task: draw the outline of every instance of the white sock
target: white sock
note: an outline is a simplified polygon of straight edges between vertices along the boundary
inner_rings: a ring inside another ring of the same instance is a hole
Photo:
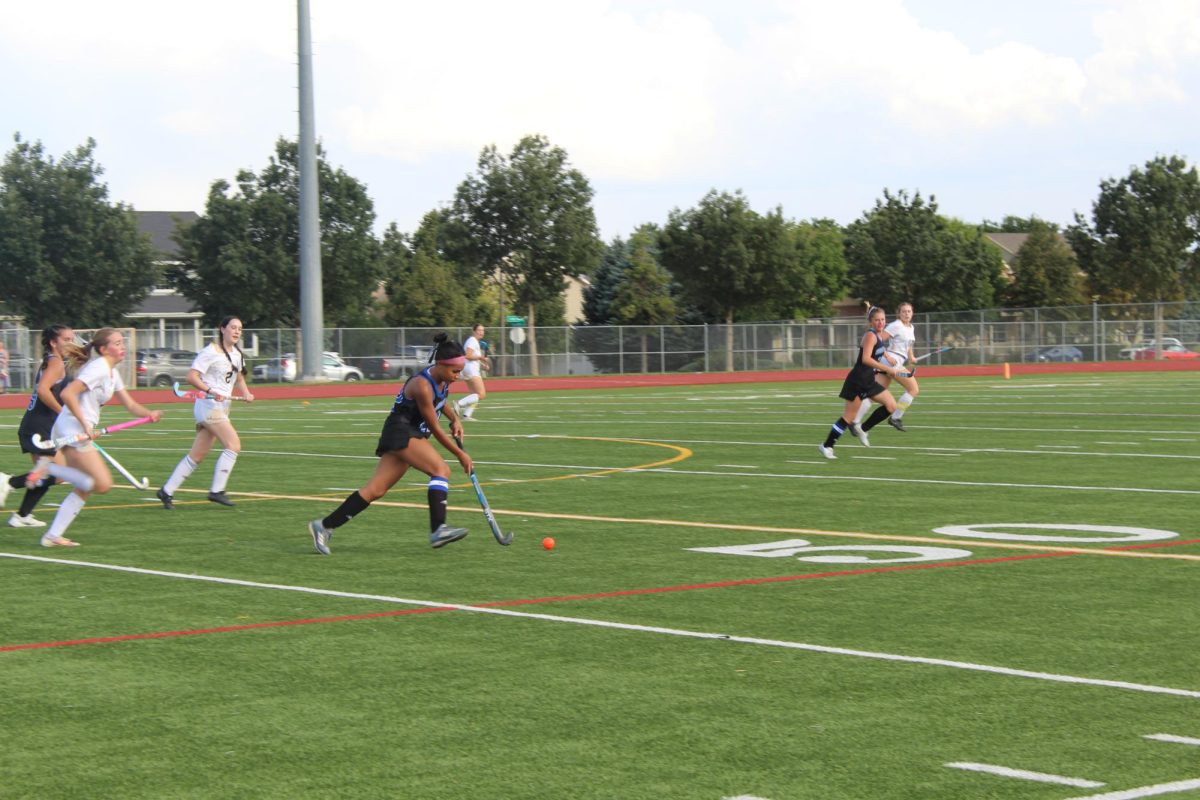
[[[162,490],[168,495],[173,495],[182,484],[192,473],[198,465],[188,454],[179,463],[166,483],[163,485]]]
[[[49,540],[60,539],[82,509],[86,501],[78,494],[72,491],[62,502],[47,533],[42,538]]]
[[[52,463],[46,468],[49,474],[75,487],[84,492],[90,492],[94,485],[94,479],[89,475],[81,470],[69,466]]]
[[[210,491],[214,493],[224,492],[232,470],[238,457],[238,453],[228,449],[224,449],[221,454],[214,469],[213,479]]]
[[[856,424],[861,424],[861,423],[868,413],[872,404],[869,402],[864,400],[861,404],[853,422]]]
[[[474,412],[474,408],[480,399],[478,393],[472,393],[460,399],[457,403],[457,407],[464,416],[471,416]]]
[[[909,408],[914,400],[914,398],[910,393],[906,392],[897,400],[897,407],[891,416],[894,419],[900,419],[908,408]]]

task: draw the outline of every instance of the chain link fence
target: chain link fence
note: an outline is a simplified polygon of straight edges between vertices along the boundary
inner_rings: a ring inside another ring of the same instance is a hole
[[[485,338],[492,362],[491,376],[546,376],[847,368],[854,360],[866,323],[860,318],[824,318],[807,320],[708,325],[489,327]],[[933,365],[971,365],[1050,360],[1103,362],[1131,358],[1136,347],[1161,338],[1167,346],[1178,342],[1186,352],[1200,350],[1200,303],[1183,302],[1158,304],[1098,305],[949,312],[914,315],[918,354],[943,345],[955,348],[928,360]],[[442,329],[461,342],[470,335],[469,327],[408,328],[338,328],[325,331],[325,348],[354,365],[407,352],[412,345],[427,347]],[[40,356],[39,332],[7,327],[0,334],[8,349],[11,390],[26,391],[31,386]],[[300,329],[247,329],[243,339],[249,367],[299,353]],[[139,329],[128,333],[130,355],[125,369],[134,377],[137,351],[152,348],[197,352],[208,341],[190,331]]]

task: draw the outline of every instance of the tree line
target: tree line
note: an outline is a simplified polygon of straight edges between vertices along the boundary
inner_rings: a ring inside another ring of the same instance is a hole
[[[1200,176],[1181,156],[1157,156],[1124,177],[1102,180],[1089,218],[1080,214],[1064,229],[1033,216],[969,223],[940,214],[935,196],[885,189],[871,208],[845,227],[829,219],[790,220],[780,207],[757,213],[741,191],[710,191],[690,209],[672,209],[663,222],[649,222],[605,244],[600,238],[592,206],[593,188],[562,148],[537,135],[522,138],[508,154],[488,145],[445,205],[430,210],[411,234],[392,224],[376,237],[374,206],[365,184],[318,155],[324,317],[331,326],[459,326],[518,313],[532,326],[563,324],[563,283],[568,276],[588,276],[584,310],[587,324],[723,323],[827,316],[837,300],[854,296],[889,308],[910,300],[922,311],[947,311],[1000,306],[1038,306],[1196,299],[1200,291]],[[212,181],[201,219],[176,231],[180,262],[165,267],[137,226],[132,207],[110,201],[92,139],[57,160],[18,134],[0,169],[0,303],[34,328],[65,317],[80,328],[109,324],[132,311],[153,286],[173,285],[203,312],[208,323],[235,312],[251,327],[297,326],[299,318],[298,147],[281,138],[264,168]],[[1007,272],[999,248],[984,236],[991,231],[1029,234]]]

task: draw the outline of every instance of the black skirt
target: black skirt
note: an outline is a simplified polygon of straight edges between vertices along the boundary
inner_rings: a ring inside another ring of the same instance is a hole
[[[429,438],[429,433],[423,431],[416,425],[400,414],[390,413],[384,423],[375,452],[376,456],[381,456],[388,452],[403,450],[407,447],[410,440],[414,438],[425,439]]]

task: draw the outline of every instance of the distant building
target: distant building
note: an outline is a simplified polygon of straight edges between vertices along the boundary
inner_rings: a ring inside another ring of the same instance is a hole
[[[138,329],[136,347],[166,347],[179,349],[200,350],[205,338],[202,328],[203,313],[172,287],[155,286],[136,309],[125,316]],[[179,265],[179,247],[172,237],[178,226],[192,224],[201,217],[195,212],[135,211],[139,230],[149,235],[153,246],[159,255],[155,262],[165,269]]]

